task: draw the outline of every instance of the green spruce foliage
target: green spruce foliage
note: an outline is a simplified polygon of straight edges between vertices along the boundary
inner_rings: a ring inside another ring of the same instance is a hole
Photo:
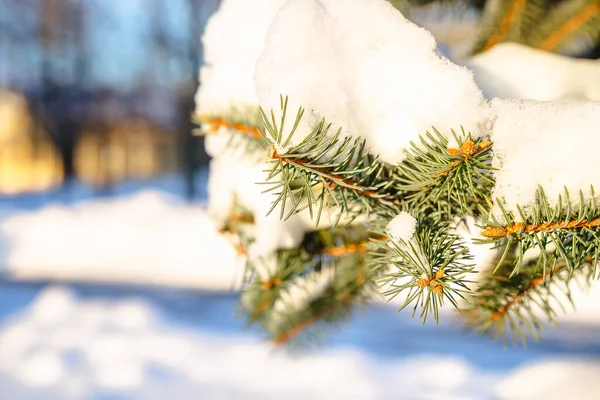
[[[491,0],[486,2],[482,18],[480,34],[472,53],[482,52],[501,42],[516,42],[547,51],[559,53],[576,55],[583,50],[592,47],[600,41],[600,0],[564,0],[558,3],[546,0]]]

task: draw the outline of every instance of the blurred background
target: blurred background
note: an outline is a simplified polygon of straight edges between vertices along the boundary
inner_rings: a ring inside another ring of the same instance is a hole
[[[107,399],[318,398],[539,398],[547,389],[546,398],[560,398],[557,391],[529,383],[551,375],[556,384],[584,382],[589,392],[577,398],[600,398],[600,387],[588,384],[600,373],[598,328],[585,314],[550,332],[546,339],[525,349],[505,348],[502,344],[467,333],[449,314],[440,327],[424,326],[384,305],[375,305],[326,335],[320,349],[293,353],[274,352],[259,332],[247,329],[237,317],[235,285],[241,275],[234,250],[217,234],[204,209],[208,159],[200,136],[193,136],[194,95],[203,58],[200,38],[207,20],[219,8],[219,0],[0,0],[0,400],[45,399]],[[468,2],[437,2],[427,6],[396,2],[408,17],[434,31],[444,55],[460,54],[465,44],[475,42],[485,0]],[[594,60],[600,56],[600,40],[566,53],[573,57]]]
[[[117,183],[133,179],[146,179],[169,173],[180,175],[186,186],[185,195],[193,199],[197,194],[193,176],[207,160],[200,144],[191,134],[190,116],[194,108],[193,95],[197,86],[197,72],[202,59],[202,49],[199,39],[206,21],[218,6],[218,0],[75,1],[69,0],[1,0],[0,18],[0,81],[1,139],[0,194],[15,194],[55,189],[74,181],[90,185],[101,191],[109,191]]]

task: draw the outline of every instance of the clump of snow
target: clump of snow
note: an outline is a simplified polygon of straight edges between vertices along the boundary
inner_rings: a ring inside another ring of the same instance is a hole
[[[209,114],[229,109],[233,106],[241,110],[244,106],[251,107],[256,107],[258,103],[253,84],[253,74],[256,61],[263,49],[264,41],[268,26],[285,0],[223,0],[221,4],[219,10],[212,16],[207,24],[202,40],[206,65],[201,68],[200,75],[201,84],[196,96],[197,110],[199,114]]]
[[[412,240],[413,237],[416,230],[417,220],[410,214],[404,211],[403,211],[392,219],[389,223],[387,227],[387,231],[391,238],[396,240],[400,240],[406,243]]]
[[[523,45],[515,43],[502,43],[465,61],[465,65],[474,72],[475,80],[487,98],[505,98],[530,99],[544,101],[556,100],[567,101],[600,101],[600,62],[596,61],[572,58],[539,50]]]
[[[430,33],[408,21],[385,0],[291,0],[282,8],[269,28],[264,51],[257,63],[255,75],[256,88],[263,108],[278,111],[280,93],[290,98],[289,112],[295,112],[299,105],[306,109],[303,125],[294,140],[296,144],[324,117],[336,127],[342,127],[344,135],[364,136],[373,152],[382,156],[385,161],[396,164],[405,158],[404,149],[421,134],[434,126],[451,138],[450,129],[459,130],[463,127],[476,137],[484,133],[489,109],[469,70],[455,65],[438,55],[435,41]]]
[[[558,196],[563,194],[565,187],[570,191],[572,201],[578,202],[580,189],[588,198],[591,194],[590,185],[594,186],[597,195],[600,188],[600,175],[598,171],[596,150],[600,143],[600,136],[596,134],[600,123],[600,102],[594,102],[578,104],[494,99],[492,106],[497,115],[491,139],[494,147],[493,167],[497,168],[496,175],[496,185],[492,194],[493,199],[499,198],[506,203],[507,210],[513,212],[516,218],[520,219],[517,204],[524,208],[525,213],[531,212],[531,206],[534,202],[536,189],[540,186],[544,189],[552,208],[557,202]],[[502,222],[503,216],[497,201],[491,213]]]

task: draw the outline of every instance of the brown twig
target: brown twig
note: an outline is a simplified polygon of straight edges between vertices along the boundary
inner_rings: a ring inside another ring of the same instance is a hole
[[[490,226],[484,229],[481,236],[491,239],[496,239],[517,233],[530,233],[545,232],[560,229],[571,229],[594,228],[600,226],[600,218],[596,218],[588,221],[587,219],[578,220],[562,221],[536,224],[536,225],[519,222],[501,227],[494,226]]]
[[[494,33],[488,40],[483,47],[482,52],[492,47],[502,41],[503,38],[505,37],[515,21],[518,17],[523,11],[525,7],[527,0],[514,0],[511,5],[509,5],[507,10],[502,19],[497,29]]]
[[[340,182],[344,184],[347,189],[355,191],[367,197],[379,199],[381,197],[377,191],[367,189],[356,185],[356,183],[349,179],[339,179],[332,176],[333,172],[331,168],[315,167],[306,165],[311,163],[308,159],[281,157],[274,146],[272,146],[270,154],[272,159],[280,161],[284,163],[311,170],[322,175],[323,178],[329,181],[328,184],[331,189],[334,189],[339,185],[335,182]]]
[[[500,319],[507,313],[509,309],[517,303],[529,292],[538,286],[544,283],[551,274],[555,273],[565,265],[557,265],[551,270],[546,272],[545,276],[539,276],[531,281],[529,285],[510,298],[505,304],[492,313],[492,318],[495,322]]]
[[[251,127],[240,123],[232,123],[226,120],[221,118],[208,116],[203,114],[199,116],[200,122],[206,123],[210,125],[208,132],[209,134],[217,132],[222,127],[235,130],[239,132],[255,138],[261,138],[262,136],[258,128]]]
[[[600,2],[596,1],[588,5],[570,19],[565,22],[566,23],[556,30],[544,41],[540,44],[539,48],[542,50],[551,51],[557,47],[571,34],[581,26],[600,13]]]

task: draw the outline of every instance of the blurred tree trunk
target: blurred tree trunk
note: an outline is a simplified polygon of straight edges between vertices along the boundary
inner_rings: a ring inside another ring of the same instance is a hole
[[[83,43],[83,10],[81,4],[67,0],[44,0],[40,9],[40,53],[42,57],[40,98],[43,111],[43,121],[45,129],[50,135],[59,149],[62,160],[64,173],[67,180],[75,176],[74,161],[74,155],[76,139],[82,123],[85,118],[85,107],[77,106],[83,104],[83,100],[80,95],[83,91],[80,85],[85,81],[84,77],[87,65],[86,54]]]

